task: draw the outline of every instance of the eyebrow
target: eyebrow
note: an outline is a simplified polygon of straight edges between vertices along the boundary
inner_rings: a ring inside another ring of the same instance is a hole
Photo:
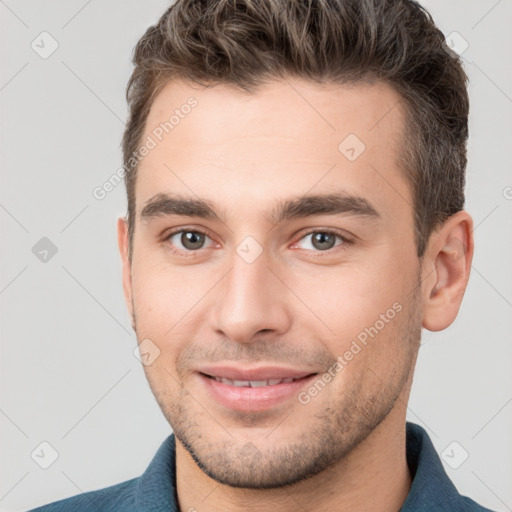
[[[328,215],[345,214],[377,220],[381,218],[380,212],[365,198],[343,192],[335,193],[308,195],[301,196],[280,202],[270,213],[270,220],[276,223],[286,219],[301,218],[317,215]],[[179,195],[159,193],[148,200],[140,214],[141,220],[149,220],[156,217],[171,215],[194,217],[212,220],[222,221],[212,202],[207,200],[184,197]]]

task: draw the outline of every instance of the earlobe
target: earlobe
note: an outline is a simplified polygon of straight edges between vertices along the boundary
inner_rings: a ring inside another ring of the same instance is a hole
[[[118,245],[121,258],[122,268],[122,277],[123,289],[126,305],[131,319],[133,319],[133,313],[132,309],[133,307],[132,294],[131,271],[131,264],[129,260],[128,249],[128,242],[129,242],[127,221],[123,216],[117,219],[117,229]],[[133,325],[133,320],[131,320],[131,321]]]
[[[439,331],[448,327],[456,319],[469,278],[474,247],[473,230],[473,220],[466,211],[461,211],[447,219],[441,228],[431,235],[424,260],[424,271],[426,275],[423,282],[424,292],[423,327],[431,331]]]

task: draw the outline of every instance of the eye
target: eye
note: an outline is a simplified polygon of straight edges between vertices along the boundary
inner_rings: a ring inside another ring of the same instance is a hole
[[[322,252],[326,252],[340,245],[350,244],[350,241],[336,231],[322,229],[324,230],[319,230],[311,231],[301,238],[301,241],[310,238],[310,241],[300,248],[300,242],[295,243],[299,248],[309,250],[314,250]],[[340,243],[336,244],[336,239],[340,239]]]
[[[169,242],[173,251],[185,253],[192,253],[213,246],[213,240],[203,231],[196,229],[183,229],[172,232],[165,237],[164,241]],[[348,238],[334,230],[326,229],[317,229],[302,236],[299,241],[292,247],[297,247],[301,249],[312,250],[316,252],[327,252],[338,246],[353,243]],[[302,241],[307,241],[309,237],[309,241],[301,247],[300,245]],[[211,244],[204,245],[209,240]],[[336,243],[337,239],[340,242]]]
[[[211,240],[207,235],[207,234],[199,230],[185,229],[180,229],[182,230],[175,231],[166,236],[165,240],[170,242],[173,247],[180,251],[189,252],[193,252],[204,248],[205,240],[207,239]]]

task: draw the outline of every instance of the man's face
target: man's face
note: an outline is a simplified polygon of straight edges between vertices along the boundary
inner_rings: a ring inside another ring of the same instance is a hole
[[[420,267],[416,252],[411,191],[396,162],[403,125],[403,111],[399,96],[385,84],[347,86],[314,84],[295,80],[268,83],[251,96],[220,85],[206,89],[175,81],[167,85],[153,103],[142,142],[149,136],[157,143],[141,161],[136,187],[136,212],[133,260],[124,284],[139,343],[145,339],[155,360],[144,368],[153,393],[175,433],[180,451],[183,447],[209,477],[232,486],[269,488],[302,480],[347,457],[381,422],[403,422],[421,328]],[[155,203],[164,194],[175,198],[206,201],[218,217],[186,216],[187,211]],[[168,133],[158,129],[177,109],[186,112]],[[344,197],[339,208],[329,210],[337,201],[304,201],[308,197],[330,194]],[[271,217],[285,210],[286,202],[302,200],[302,208],[287,208],[283,218]],[[218,382],[210,376],[256,381],[251,383]],[[278,384],[267,381],[293,375],[303,379]],[[194,108],[181,108],[192,95],[198,103]]]

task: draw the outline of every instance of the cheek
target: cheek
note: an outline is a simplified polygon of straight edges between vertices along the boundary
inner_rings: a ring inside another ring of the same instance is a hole
[[[160,326],[169,329],[190,310],[193,305],[203,296],[208,289],[207,275],[204,271],[201,275],[193,266],[173,266],[163,263],[135,267],[132,276],[133,293],[137,314],[140,318],[139,326],[150,320],[152,327]]]
[[[291,276],[291,287],[315,315],[309,314],[303,317],[310,327],[315,323],[317,335],[325,331],[324,343],[333,357],[343,357],[342,362],[349,362],[346,371],[352,376],[369,364],[373,367],[372,361],[376,361],[376,367],[387,365],[389,357],[394,353],[394,358],[404,350],[404,326],[407,322],[407,307],[411,299],[410,293],[415,284],[414,270],[406,268],[406,263],[390,251],[383,248],[378,257],[369,258],[365,261],[361,260],[337,267],[321,268],[312,273]]]
[[[395,303],[404,301],[406,296],[405,290],[409,291],[407,283],[409,278],[396,268],[390,268],[389,264],[382,263],[379,267],[361,264],[341,266],[337,268],[322,268],[317,271],[291,276],[290,286],[301,301],[325,323],[338,339],[354,336],[358,331],[372,324]]]
[[[133,268],[132,281],[138,342],[148,338],[157,345],[160,352],[157,366],[164,366],[170,373],[174,374],[180,354],[186,349],[190,341],[199,338],[198,330],[205,325],[198,320],[206,318],[206,303],[205,296],[219,278],[218,273],[204,268],[201,272],[195,266],[171,266],[168,262],[143,265]],[[169,375],[159,374],[157,369],[147,367],[147,371],[153,373],[155,378],[159,376],[168,379]]]
[[[169,267],[164,268],[160,265],[147,265],[133,268],[132,281],[138,343],[144,343],[150,339],[150,346],[156,346],[157,356],[151,364],[144,366],[145,375],[156,397],[161,403],[161,407],[169,403],[169,397],[179,394],[180,378],[176,370],[178,359],[191,337],[189,321],[191,316],[189,312],[195,301],[190,295],[195,295],[184,282],[183,272]]]

